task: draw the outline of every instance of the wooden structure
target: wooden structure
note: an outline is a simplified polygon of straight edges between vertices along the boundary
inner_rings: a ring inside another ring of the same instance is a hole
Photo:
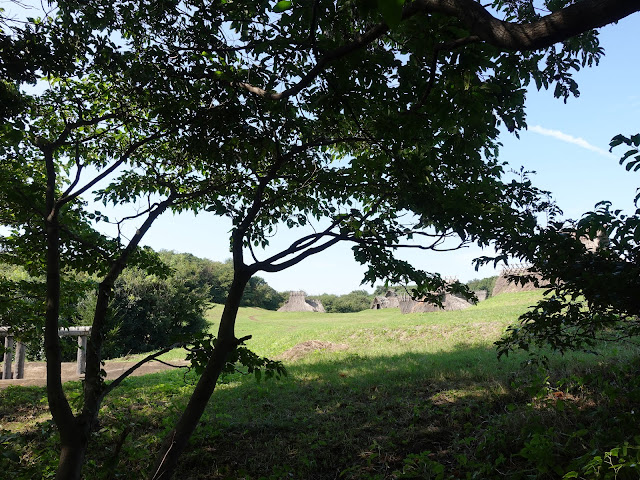
[[[2,372],[2,379],[20,379],[24,377],[25,347],[23,343],[19,341],[15,342],[13,333],[9,327],[0,327],[0,337],[5,337],[4,346],[5,350],[3,359]],[[63,328],[59,329],[58,333],[60,337],[71,336],[76,336],[78,344],[77,359],[77,375],[85,374],[86,358],[86,349],[88,337],[91,333],[91,326],[75,326],[68,328]],[[12,370],[14,347],[15,345],[15,360],[16,368],[14,373]]]
[[[291,291],[287,302],[277,310],[280,312],[305,312],[303,311],[325,313],[325,310],[321,302],[318,300],[307,299],[305,291]]]

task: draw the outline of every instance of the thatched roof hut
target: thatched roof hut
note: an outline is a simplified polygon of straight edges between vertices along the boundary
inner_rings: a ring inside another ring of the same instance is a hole
[[[399,298],[396,292],[392,290],[388,290],[385,296],[378,296],[374,297],[370,307],[372,309],[397,308],[399,307]]]
[[[493,296],[503,293],[510,293],[524,291],[532,291],[540,288],[544,288],[548,287],[548,282],[544,280],[541,274],[532,270],[530,266],[524,265],[518,265],[504,268],[497,279],[492,294]],[[604,232],[598,231],[596,235],[593,239],[586,236],[580,236],[579,240],[585,247],[588,252],[594,252],[600,248],[606,247],[609,242],[608,238]],[[524,283],[519,280],[519,276],[523,281],[525,277],[532,277],[537,281],[538,285],[536,287],[536,282],[531,281]],[[568,229],[564,232],[575,238],[577,234],[572,229]]]
[[[291,291],[287,302],[277,310],[280,312],[314,312],[325,313],[325,310],[321,302],[317,300],[306,299],[306,293],[303,291]]]
[[[540,288],[533,282],[524,283],[517,278],[531,277],[536,278],[538,282],[542,282],[542,276],[538,273],[532,271],[530,267],[522,265],[518,265],[503,269],[500,275],[497,279],[492,294],[494,296],[503,293],[511,293],[525,291],[532,291]]]
[[[488,291],[483,289],[479,290],[474,290],[473,292],[476,296],[477,297],[479,302],[482,301],[486,300],[488,297]]]
[[[442,311],[452,311],[463,310],[472,306],[472,304],[465,299],[449,293],[443,293],[440,297],[442,303],[442,307],[430,302],[423,300],[415,300],[407,295],[401,297],[399,303],[400,310],[403,314],[412,313],[420,313]]]

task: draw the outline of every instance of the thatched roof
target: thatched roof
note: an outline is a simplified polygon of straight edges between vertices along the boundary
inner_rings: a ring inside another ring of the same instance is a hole
[[[399,298],[395,292],[389,289],[385,295],[386,296],[378,296],[374,297],[370,307],[372,309],[397,308],[399,307]]]
[[[302,291],[291,291],[288,300],[282,307],[277,310],[280,312],[302,312],[306,311],[313,312],[325,313],[325,310],[321,302],[317,300],[306,299],[306,293]]]
[[[471,303],[464,299],[448,293],[441,295],[442,307],[426,301],[414,300],[409,295],[401,297],[399,304],[402,313],[418,313],[442,311],[453,311],[462,310],[471,307]]]
[[[532,291],[539,288],[533,282],[523,283],[512,278],[515,277],[535,277],[539,282],[542,281],[541,275],[531,270],[529,266],[518,265],[503,269],[494,286],[492,294],[494,296],[503,293],[511,293],[525,291]]]
[[[476,296],[477,297],[479,302],[482,301],[486,300],[488,297],[488,291],[483,289],[479,290],[474,290],[473,292]]]

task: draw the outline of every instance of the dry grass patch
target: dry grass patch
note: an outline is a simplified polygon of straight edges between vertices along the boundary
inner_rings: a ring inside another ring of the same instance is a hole
[[[349,345],[345,344],[340,344],[327,341],[314,340],[310,340],[298,344],[276,357],[279,360],[295,361],[305,357],[314,352],[319,350],[331,352],[345,350],[349,348]]]

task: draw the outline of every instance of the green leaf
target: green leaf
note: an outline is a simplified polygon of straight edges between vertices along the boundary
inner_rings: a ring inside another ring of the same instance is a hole
[[[385,21],[389,27],[393,28],[399,24],[402,18],[402,12],[405,0],[378,0],[378,10],[382,15]]]
[[[290,0],[281,0],[274,6],[273,11],[273,12],[277,13],[281,13],[292,8],[292,1]]]

